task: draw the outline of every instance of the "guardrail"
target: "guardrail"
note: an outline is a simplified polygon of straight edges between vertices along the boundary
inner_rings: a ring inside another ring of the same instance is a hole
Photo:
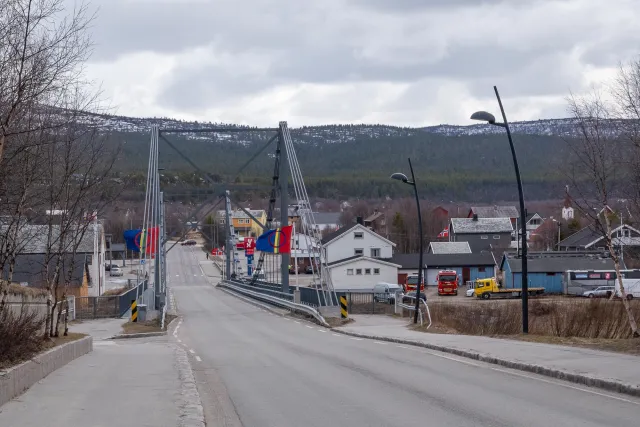
[[[410,311],[416,311],[415,304],[410,305],[402,303],[402,297],[396,299],[396,306]],[[432,321],[429,308],[427,304],[425,299],[421,298],[420,299],[421,304],[425,307],[425,311],[428,317],[429,323],[427,330],[432,325]],[[418,309],[418,316],[421,327],[424,322],[424,317],[422,311]],[[415,300],[415,296],[410,296],[404,295],[405,298],[410,298]]]
[[[260,292],[255,289],[247,288],[245,283],[236,281],[223,281],[218,285],[246,296],[288,309],[295,312],[307,315],[312,317],[322,325],[328,327],[329,325],[321,314],[314,308],[307,305],[295,303],[289,300],[281,298],[265,293]]]

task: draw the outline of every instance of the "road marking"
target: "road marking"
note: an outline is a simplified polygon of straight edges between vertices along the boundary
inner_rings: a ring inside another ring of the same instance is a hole
[[[350,339],[358,341],[362,341],[364,339],[358,338],[350,337]]]
[[[199,356],[195,356],[195,358],[198,362],[202,362],[202,360]]]
[[[295,323],[300,324],[302,323],[298,321],[294,321]]]
[[[308,328],[313,329],[313,327],[308,325],[304,325]]]
[[[177,340],[179,341],[177,342],[182,343],[182,340],[180,339]]]
[[[384,342],[374,341],[375,345],[376,344],[386,345],[388,343]]]
[[[195,351],[193,349],[189,349],[189,351],[191,354],[195,354]]]
[[[318,329],[319,333],[320,332],[326,333],[326,330]]]
[[[342,335],[334,333],[331,335],[338,337],[340,337]]]

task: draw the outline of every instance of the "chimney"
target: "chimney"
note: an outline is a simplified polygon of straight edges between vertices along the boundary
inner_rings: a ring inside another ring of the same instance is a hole
[[[478,221],[478,215],[474,213],[473,216],[473,221]]]
[[[363,225],[363,217],[359,216],[357,216],[356,219],[356,223],[362,225]]]

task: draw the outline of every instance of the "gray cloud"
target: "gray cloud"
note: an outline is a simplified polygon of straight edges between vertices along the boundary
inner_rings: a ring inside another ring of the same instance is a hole
[[[94,0],[101,6],[94,27],[94,38],[97,45],[93,61],[107,63],[128,54],[144,51],[189,58],[178,62],[158,93],[156,102],[167,108],[194,112],[235,99],[249,97],[288,85],[311,84],[331,86],[370,83],[407,85],[406,93],[385,105],[402,110],[412,109],[431,98],[412,94],[412,89],[425,88],[424,83],[441,81],[459,85],[469,98],[482,99],[495,83],[510,97],[562,96],[570,90],[581,90],[583,86],[586,67],[609,67],[635,53],[640,37],[631,24],[627,29],[624,24],[640,17],[631,0],[612,0],[606,7],[596,0],[537,0],[520,3],[497,0],[328,0],[321,2],[277,0],[256,0],[239,2],[235,0],[133,0]],[[187,54],[197,47],[207,56],[200,59]],[[544,111],[559,111],[554,106],[543,106]]]

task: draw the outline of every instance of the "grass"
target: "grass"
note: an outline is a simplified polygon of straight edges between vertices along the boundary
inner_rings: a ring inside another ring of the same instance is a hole
[[[413,328],[421,332],[477,335],[567,345],[640,355],[640,339],[633,339],[624,305],[620,300],[595,299],[595,300],[575,299],[571,300],[534,300],[529,303],[529,334],[525,336],[521,334],[521,305],[516,302],[508,304],[495,304],[479,301],[475,304],[463,303],[448,303],[432,304],[430,308],[433,324],[429,331],[424,327]],[[640,301],[631,301],[631,308],[637,321],[640,321]]]
[[[160,319],[159,317],[155,319],[143,322],[125,322],[122,326],[123,334],[135,334],[140,333],[161,332],[162,330],[160,327]],[[165,320],[165,327],[177,316],[173,315],[167,314]]]
[[[122,286],[124,287],[110,289],[106,291],[101,295],[104,296],[115,296],[120,295],[126,291],[130,289],[130,287],[126,286]]]
[[[22,286],[18,284],[9,284],[7,289],[9,294],[18,295],[25,297],[30,297],[34,298],[41,297],[46,297],[48,292],[44,289],[29,287]]]
[[[60,327],[60,336],[46,339],[42,339],[42,332],[38,335],[37,339],[39,342],[38,347],[29,352],[22,353],[10,359],[0,357],[0,369],[7,369],[29,360],[41,353],[61,345],[78,340],[87,336],[86,334],[75,333],[69,332],[67,336],[62,335],[64,329]]]

